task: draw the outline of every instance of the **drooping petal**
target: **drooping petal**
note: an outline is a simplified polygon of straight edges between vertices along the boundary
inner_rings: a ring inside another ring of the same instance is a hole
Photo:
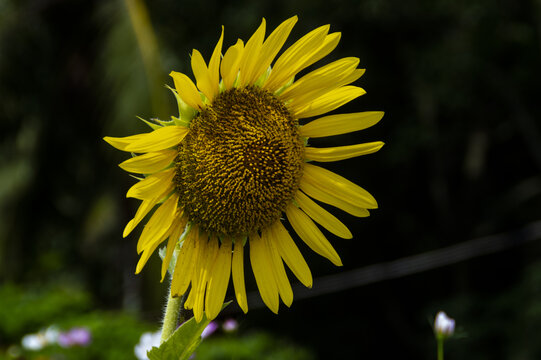
[[[161,275],[161,281],[163,282],[171,261],[176,245],[181,239],[181,237],[186,229],[187,219],[183,214],[181,209],[178,216],[178,219],[175,224],[168,241],[166,248],[166,253],[164,258],[162,262]]]
[[[282,224],[279,220],[269,227],[273,233],[273,237],[276,242],[276,247],[280,255],[294,274],[304,286],[311,288],[313,282],[311,272],[305,260],[290,235]]]
[[[293,301],[293,292],[289,280],[285,271],[281,256],[279,254],[275,244],[277,240],[273,237],[273,233],[267,228],[262,230],[261,240],[264,242],[277,286],[280,297],[286,306],[290,307]]]
[[[328,259],[337,266],[342,266],[342,263],[338,254],[322,233],[307,215],[294,205],[291,203],[286,209],[286,216],[294,229],[299,236],[312,250]]]
[[[144,199],[139,206],[137,211],[133,219],[129,221],[125,228],[123,232],[123,236],[124,238],[128,236],[138,224],[150,211],[157,203],[160,200],[156,199]]]
[[[170,148],[180,143],[189,131],[188,128],[181,126],[165,126],[146,134],[139,139],[132,142],[125,148],[128,151],[138,153],[154,152]]]
[[[312,219],[332,233],[340,237],[347,239],[351,239],[352,235],[348,228],[334,216],[321,207],[300,191],[297,192],[294,198],[302,210]]]
[[[139,260],[137,264],[135,274],[139,274],[142,270],[146,263],[150,257],[154,252],[159,245],[168,237],[170,232],[171,232],[171,228],[169,228],[163,235],[158,238],[155,238],[153,242],[148,245],[143,251]]]
[[[205,300],[205,308],[208,319],[214,319],[221,310],[224,300],[229,282],[231,271],[231,264],[232,256],[231,258],[232,243],[230,239],[225,239],[221,245],[212,268],[207,287],[207,294]]]
[[[196,292],[193,309],[195,318],[197,322],[201,321],[203,313],[205,301],[205,297],[208,287],[207,287],[212,267],[218,253],[218,241],[215,237],[211,237],[207,243],[206,239],[209,235],[205,234],[203,238],[200,237],[200,241],[203,240],[202,249],[204,252],[203,262],[199,265],[200,274],[198,284],[191,290]]]
[[[194,308],[201,283],[201,278],[202,268],[205,264],[206,254],[206,247],[208,239],[208,235],[203,231],[199,228],[195,235],[198,236],[194,240],[198,249],[196,254],[194,254],[193,262],[192,266],[194,267],[191,277],[191,288],[188,295],[184,305],[185,309],[194,309]]]
[[[175,266],[171,288],[171,293],[175,296],[182,296],[187,290],[193,277],[194,270],[197,265],[196,260],[198,259],[199,247],[200,249],[198,238],[198,230],[197,226],[192,226],[187,232],[184,237],[184,241],[177,257],[177,262]]]
[[[128,172],[143,174],[151,174],[161,170],[172,163],[178,153],[176,150],[170,149],[166,149],[137,156],[129,159],[119,164],[119,167]]]
[[[364,89],[354,86],[345,86],[333,90],[315,99],[308,105],[302,109],[294,112],[293,116],[300,119],[316,116],[329,112],[366,93]]]
[[[248,308],[244,277],[244,256],[243,258],[244,248],[243,241],[239,239],[234,244],[234,248],[232,258],[232,275],[235,293],[238,304],[245,314],[248,312]]]
[[[137,245],[138,254],[146,248],[146,247],[151,246],[152,242],[166,234],[170,227],[176,219],[175,219],[178,203],[178,194],[174,193],[156,210],[144,228]]]
[[[381,120],[385,112],[373,111],[370,112],[364,112],[345,114],[331,115],[316,119],[300,127],[300,135],[304,137],[311,137],[315,138],[343,134],[365,129],[374,125]]]
[[[329,162],[347,159],[358,156],[370,154],[378,151],[385,143],[379,141],[375,142],[367,143],[345,146],[325,148],[305,147],[305,158],[311,160],[321,162]]]
[[[266,251],[266,247],[264,242],[257,233],[254,232],[249,238],[250,250],[250,260],[256,283],[263,301],[271,311],[277,314],[279,306],[279,292],[272,268],[273,267],[270,256]]]
[[[225,91],[232,88],[237,77],[241,59],[242,59],[242,54],[244,50],[244,44],[242,40],[238,39],[236,44],[228,49],[225,54],[222,60],[220,70],[224,84]]]
[[[190,78],[184,74],[177,72],[173,71],[169,74],[173,79],[178,94],[184,102],[193,108],[200,111],[204,106],[201,97],[197,88]]]

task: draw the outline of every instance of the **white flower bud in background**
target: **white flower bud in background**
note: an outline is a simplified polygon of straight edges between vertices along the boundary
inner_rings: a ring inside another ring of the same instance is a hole
[[[447,316],[446,312],[440,311],[436,316],[434,324],[434,331],[437,337],[446,338],[454,334],[455,326],[455,320]]]
[[[161,331],[157,331],[155,332],[146,332],[141,335],[139,343],[135,346],[134,351],[135,355],[138,360],[148,360],[147,353],[149,351],[154,347],[159,347],[160,345]]]

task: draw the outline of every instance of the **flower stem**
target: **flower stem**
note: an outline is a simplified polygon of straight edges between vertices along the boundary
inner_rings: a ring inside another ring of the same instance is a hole
[[[437,360],[444,360],[444,342],[443,338],[439,337],[438,336],[437,343]]]
[[[161,338],[160,343],[165,342],[173,333],[176,329],[179,323],[179,316],[184,303],[186,298],[185,294],[181,297],[173,297],[171,293],[171,287],[170,287],[167,304],[166,305],[165,313],[163,321]]]

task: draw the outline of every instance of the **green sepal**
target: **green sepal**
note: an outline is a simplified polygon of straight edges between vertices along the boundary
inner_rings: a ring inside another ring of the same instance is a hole
[[[142,121],[154,130],[156,130],[162,127],[162,126],[158,125],[160,124],[153,123],[142,118],[138,116],[137,117],[138,119]]]
[[[188,128],[190,127],[190,121],[187,121],[180,118],[179,117],[171,116],[172,122],[174,122],[174,124],[178,126],[182,126]]]
[[[279,95],[284,91],[290,86],[294,83],[295,77],[293,77],[295,76],[291,77],[289,81],[283,86],[276,91],[275,90],[274,95],[278,96]]]
[[[269,66],[265,72],[255,81],[254,85],[260,87],[262,87],[270,75],[272,70],[273,69]]]
[[[183,120],[184,121],[189,122],[193,119],[196,114],[196,110],[191,107],[184,102],[176,90],[167,85],[165,85],[174,95],[177,101],[179,112],[179,118]]]
[[[146,354],[150,360],[187,360],[197,348],[202,340],[201,335],[203,331],[210,322],[204,313],[201,322],[197,323],[193,317],[180,326],[170,337],[157,348],[154,347]],[[222,310],[232,302],[230,301],[223,305]]]

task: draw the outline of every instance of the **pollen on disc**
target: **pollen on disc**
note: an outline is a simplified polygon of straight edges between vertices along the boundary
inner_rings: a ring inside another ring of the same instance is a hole
[[[304,146],[298,132],[298,124],[283,103],[270,93],[257,87],[252,86],[240,89],[234,88],[220,94],[213,103],[192,120],[190,131],[178,148],[175,182],[180,196],[179,201],[192,221],[208,232],[235,237],[245,235],[269,225],[278,219],[298,189],[304,162]]]

